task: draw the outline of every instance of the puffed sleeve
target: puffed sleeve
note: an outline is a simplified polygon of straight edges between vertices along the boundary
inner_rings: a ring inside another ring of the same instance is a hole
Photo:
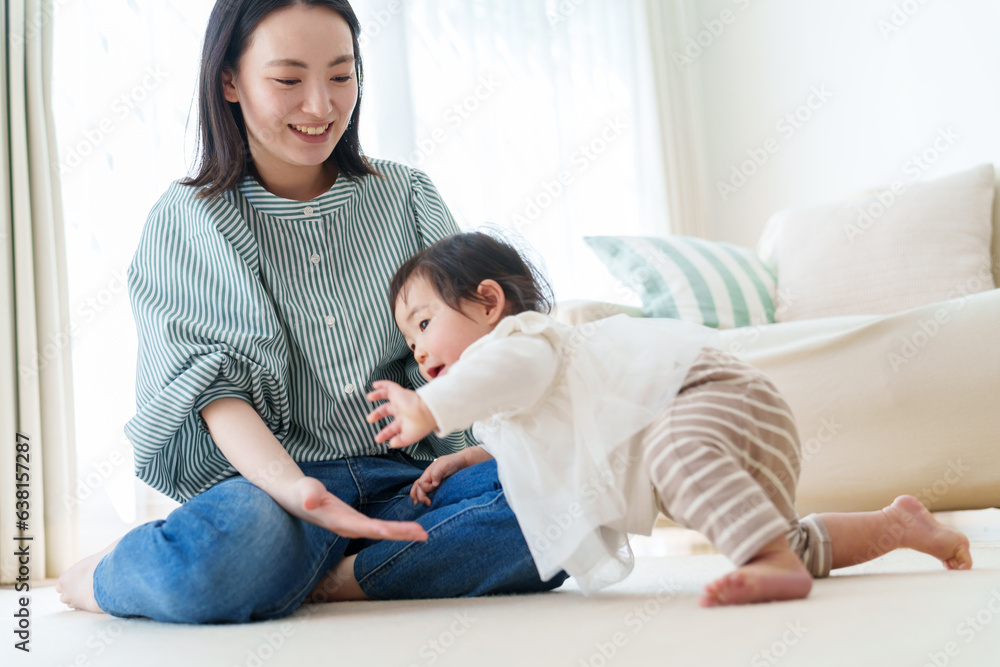
[[[136,475],[157,489],[182,502],[236,472],[214,444],[198,412],[218,398],[231,397],[250,403],[279,440],[287,433],[289,422],[287,343],[275,311],[258,276],[256,242],[237,208],[224,196],[208,202],[193,199],[193,188],[174,184],[151,212],[128,273],[129,292],[138,334],[137,385],[137,412],[124,429],[135,450]]]
[[[507,337],[488,337],[469,347],[457,362],[450,367],[447,374],[432,381],[417,391],[438,423],[437,435],[443,435],[461,429],[467,429],[476,421],[481,421],[495,415],[511,416],[528,411],[536,405],[552,385],[558,366],[554,347],[546,337],[516,333]]]
[[[410,169],[411,177],[411,202],[420,242],[422,248],[426,248],[445,237],[457,234],[461,231],[436,187],[426,173],[418,169]],[[452,433],[446,436],[430,435],[424,441],[437,456],[458,451],[475,442],[470,431]],[[427,383],[419,372],[419,367],[412,355],[406,361],[405,372],[412,388],[416,389]]]

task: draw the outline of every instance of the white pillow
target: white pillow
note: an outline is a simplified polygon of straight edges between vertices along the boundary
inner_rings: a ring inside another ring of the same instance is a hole
[[[989,163],[966,172],[928,182],[908,184],[899,179],[890,188],[876,194],[811,209],[777,212],[768,223],[768,236],[775,249],[777,286],[784,299],[775,320],[780,322],[841,315],[887,314],[995,288],[991,267],[992,208],[995,182],[994,169]]]

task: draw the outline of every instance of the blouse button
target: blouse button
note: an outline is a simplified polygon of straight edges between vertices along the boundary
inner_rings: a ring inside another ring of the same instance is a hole
[[[329,315],[325,318],[325,322],[328,327],[332,327],[334,326],[336,321],[334,316],[330,315]]]
[[[349,384],[344,385],[344,392],[347,394],[351,394],[355,391],[355,387],[354,384]]]
[[[321,259],[320,255],[315,253],[311,255],[310,260],[314,265],[320,263]]]
[[[303,214],[308,217],[308,216],[312,216],[314,213],[314,208],[311,206],[306,206],[303,210]]]

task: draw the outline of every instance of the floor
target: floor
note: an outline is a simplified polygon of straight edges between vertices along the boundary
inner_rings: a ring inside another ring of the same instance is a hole
[[[287,620],[234,626],[181,626],[70,611],[60,604],[51,585],[32,587],[32,654],[13,651],[10,634],[0,647],[1,665],[104,666],[163,665],[273,667],[328,663],[412,667],[540,665],[575,667],[608,667],[642,665],[845,665],[904,665],[944,667],[994,665],[1000,650],[1000,593],[1000,510],[939,514],[940,519],[965,531],[973,543],[974,570],[950,573],[928,556],[904,549],[816,582],[809,597],[801,601],[705,610],[696,605],[700,588],[732,567],[697,534],[680,528],[659,527],[651,537],[634,539],[637,567],[630,578],[592,597],[584,596],[571,581],[552,594],[447,600],[348,603],[305,606]],[[15,604],[12,590],[0,590],[0,610],[5,616]]]

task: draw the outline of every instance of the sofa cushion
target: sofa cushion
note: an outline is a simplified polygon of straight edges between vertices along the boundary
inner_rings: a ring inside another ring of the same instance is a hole
[[[751,250],[726,243],[712,242],[690,237],[589,236],[583,238],[607,267],[613,276],[637,293],[641,300],[643,313],[649,317],[666,317],[685,320],[717,328],[729,328],[774,322],[775,280],[773,275]]]
[[[993,165],[984,165],[962,173],[924,183],[908,184],[896,180],[887,191],[816,208],[777,212],[770,222],[761,244],[774,247],[779,289],[785,306],[776,318],[780,322],[841,315],[887,314],[995,288],[991,258],[992,214],[995,180]]]

